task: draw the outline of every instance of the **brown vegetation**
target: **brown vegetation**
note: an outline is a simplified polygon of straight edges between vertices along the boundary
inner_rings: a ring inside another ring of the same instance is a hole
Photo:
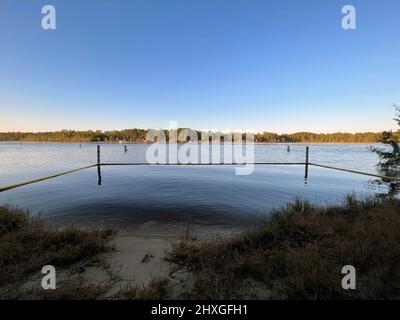
[[[359,201],[350,196],[344,205],[337,205],[324,208],[315,206],[307,202],[298,201],[280,210],[275,211],[270,220],[263,226],[256,230],[241,233],[230,238],[218,238],[206,241],[197,241],[187,236],[175,245],[167,257],[168,261],[173,264],[176,270],[185,270],[190,273],[193,284],[190,290],[186,292],[186,298],[217,299],[248,298],[297,299],[400,299],[400,201],[392,198]],[[341,286],[342,275],[341,270],[344,265],[353,265],[357,271],[357,290],[343,290]]]
[[[0,290],[0,294],[9,291],[10,287],[17,288],[23,284],[33,273],[40,274],[42,267],[46,265],[52,265],[61,269],[97,256],[101,253],[112,249],[109,242],[113,234],[112,230],[90,229],[78,229],[71,227],[64,229],[56,229],[47,225],[42,219],[30,217],[27,213],[19,209],[6,206],[0,206]]]

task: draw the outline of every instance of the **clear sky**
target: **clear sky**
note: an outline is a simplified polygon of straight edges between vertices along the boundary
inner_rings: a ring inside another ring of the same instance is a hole
[[[287,132],[303,131],[326,132],[346,131],[350,132],[394,129],[392,103],[400,103],[400,0],[274,0],[133,0],[129,1],[79,0],[0,0],[0,131],[78,129],[168,128],[168,120],[178,120],[178,126],[199,129],[241,130]],[[357,12],[357,30],[344,30],[341,26],[341,7],[346,4],[355,5]],[[57,30],[44,31],[41,27],[42,5],[53,4],[57,11]]]

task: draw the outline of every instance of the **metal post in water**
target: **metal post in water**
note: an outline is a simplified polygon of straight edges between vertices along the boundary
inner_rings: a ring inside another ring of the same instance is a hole
[[[99,187],[102,183],[101,172],[101,166],[99,165],[97,165],[98,181],[98,182]]]
[[[308,173],[309,159],[309,146],[306,147],[306,152],[305,167],[305,179],[309,178],[308,177]]]
[[[100,145],[97,145],[97,165],[98,181],[98,185],[101,185],[101,174],[100,157]]]
[[[97,145],[97,164],[99,167],[100,163],[100,145]]]
[[[307,166],[309,163],[309,146],[307,146],[306,149],[306,161],[305,162]]]

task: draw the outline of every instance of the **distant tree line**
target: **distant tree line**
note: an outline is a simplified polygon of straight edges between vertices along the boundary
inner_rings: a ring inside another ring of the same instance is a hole
[[[372,143],[381,142],[381,137],[383,133],[368,132],[360,133],[342,133],[320,134],[308,132],[301,132],[290,134],[282,134],[280,135],[275,133],[263,132],[255,135],[255,142],[303,142],[340,143]],[[396,138],[400,140],[400,132],[396,132],[392,134]]]
[[[147,130],[141,129],[127,129],[125,130],[102,131],[98,130],[80,131],[66,130],[51,132],[0,132],[0,141],[18,141],[41,142],[117,142],[121,141],[129,143],[142,143],[146,141]],[[367,132],[363,133],[343,133],[321,134],[306,132],[301,132],[290,134],[279,134],[267,132],[255,134],[255,142],[280,143],[312,142],[339,143],[374,143],[382,141],[382,133]],[[400,132],[393,132],[391,137],[400,142]],[[196,131],[200,141],[201,131]],[[164,129],[164,131],[168,140],[168,131]]]
[[[139,129],[125,129],[127,130],[116,131],[118,130],[108,131],[92,130],[84,131],[64,130],[52,132],[39,132],[35,133],[31,132],[4,132],[0,133],[0,141],[18,141],[41,142],[116,142],[120,141],[131,142],[145,142],[146,138],[147,130]]]

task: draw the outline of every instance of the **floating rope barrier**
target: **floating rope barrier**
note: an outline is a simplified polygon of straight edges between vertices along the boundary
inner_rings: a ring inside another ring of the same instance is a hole
[[[400,178],[396,177],[392,177],[376,174],[363,172],[355,170],[341,168],[309,162],[309,147],[306,147],[306,155],[305,162],[267,162],[245,163],[189,163],[185,164],[181,163],[159,163],[151,164],[146,162],[136,163],[101,163],[100,152],[100,147],[98,144],[97,149],[97,164],[95,164],[72,170],[49,176],[17,184],[1,187],[0,188],[0,192],[46,180],[93,167],[98,167],[99,182],[99,186],[101,183],[100,166],[142,166],[146,165],[149,166],[221,166],[234,165],[238,166],[253,165],[305,165],[305,180],[308,176],[308,167],[313,166],[342,171],[357,174],[375,177],[382,179],[397,181],[400,181]]]
[[[78,171],[94,167],[98,166],[96,165],[97,164],[83,167],[77,169],[71,170],[64,172],[56,174],[42,178],[32,180],[25,182],[7,186],[1,187],[0,188],[0,192],[1,192],[19,187],[31,184],[42,181],[50,179],[64,175]]]
[[[355,170],[341,168],[325,165],[313,163],[309,163],[309,165],[325,168],[330,169],[342,171],[352,173],[369,176],[375,177],[383,179],[398,181],[400,181],[400,178],[381,175],[370,173],[363,172]]]

